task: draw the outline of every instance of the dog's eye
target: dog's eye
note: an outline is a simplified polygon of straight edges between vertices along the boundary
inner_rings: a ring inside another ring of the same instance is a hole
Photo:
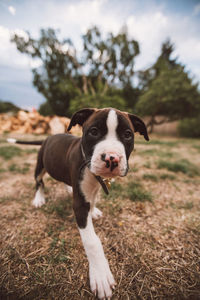
[[[95,137],[98,136],[99,132],[98,128],[96,127],[92,127],[89,132],[90,135]]]
[[[124,138],[127,140],[133,139],[132,138],[132,131],[130,129],[126,129],[128,130],[125,130],[124,134]]]

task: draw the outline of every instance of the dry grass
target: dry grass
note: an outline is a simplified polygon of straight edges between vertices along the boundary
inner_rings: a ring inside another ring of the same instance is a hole
[[[200,140],[190,140],[162,138],[152,136],[152,142],[148,144],[138,137],[134,152],[130,160],[130,171],[127,177],[116,181],[108,198],[102,194],[102,200],[99,205],[104,215],[102,219],[95,222],[96,231],[101,239],[113,273],[117,282],[117,286],[112,299],[200,299],[200,177],[198,172],[192,175],[186,172],[171,172],[167,168],[159,169],[158,164],[161,159],[172,163],[182,160],[189,161],[195,168],[200,170]],[[34,147],[26,146],[20,146],[20,154],[10,151],[13,155],[7,159],[0,157],[0,299],[35,299],[95,299],[89,290],[88,273],[88,265],[77,229],[71,205],[72,200],[68,196],[64,186],[47,177],[46,182],[46,194],[48,201],[45,207],[40,209],[33,208],[30,204],[34,194],[34,186],[33,177],[36,155]],[[133,183],[141,197],[137,197],[137,201],[133,201]],[[142,195],[151,195],[151,201],[143,201]],[[0,147],[8,146],[8,144],[1,142]],[[29,167],[22,173],[23,166]]]

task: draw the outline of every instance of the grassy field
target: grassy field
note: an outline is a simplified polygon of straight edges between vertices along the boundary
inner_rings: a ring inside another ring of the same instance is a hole
[[[103,212],[103,218],[94,222],[96,230],[102,241],[106,255],[117,283],[112,299],[200,299],[200,140],[177,139],[152,136],[149,144],[137,135],[134,153],[130,159],[130,172],[126,178],[118,178],[112,185],[109,196],[102,195],[102,200],[98,206]],[[72,210],[72,201],[62,183],[58,183],[49,177],[45,176],[47,204],[39,210],[30,205],[34,195],[34,184],[33,177],[38,147],[28,146],[14,146],[6,144],[4,135],[0,143],[0,300],[32,299],[37,300],[94,299],[90,291],[88,276],[88,264],[79,235]]]

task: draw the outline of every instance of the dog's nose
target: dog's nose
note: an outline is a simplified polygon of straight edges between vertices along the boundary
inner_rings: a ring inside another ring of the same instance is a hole
[[[106,153],[108,154],[103,153],[101,156],[102,162],[103,160],[106,164],[106,168],[110,168],[112,172],[116,167],[117,167],[120,160],[120,158],[117,154],[111,153]]]

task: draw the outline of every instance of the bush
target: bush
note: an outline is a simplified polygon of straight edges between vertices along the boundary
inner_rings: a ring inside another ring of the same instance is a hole
[[[199,138],[200,136],[200,116],[196,117],[198,118],[191,118],[183,119],[183,120],[179,122],[178,129],[178,133],[179,131],[180,136],[184,137]]]
[[[49,103],[50,102],[45,101],[47,102],[42,103],[39,108],[39,113],[44,116],[49,116],[54,115],[53,109],[52,108]]]
[[[105,95],[100,94],[92,95],[87,95],[79,96],[71,100],[70,104],[70,108],[69,110],[71,114],[80,109],[87,107],[103,108],[104,107],[114,107],[120,110],[125,110],[126,105],[125,101],[121,95],[118,95],[116,91],[116,93],[112,92],[114,93],[109,93]]]
[[[20,110],[21,109],[10,102],[1,101],[0,99],[0,113],[6,113],[11,111],[12,112],[16,112]]]

